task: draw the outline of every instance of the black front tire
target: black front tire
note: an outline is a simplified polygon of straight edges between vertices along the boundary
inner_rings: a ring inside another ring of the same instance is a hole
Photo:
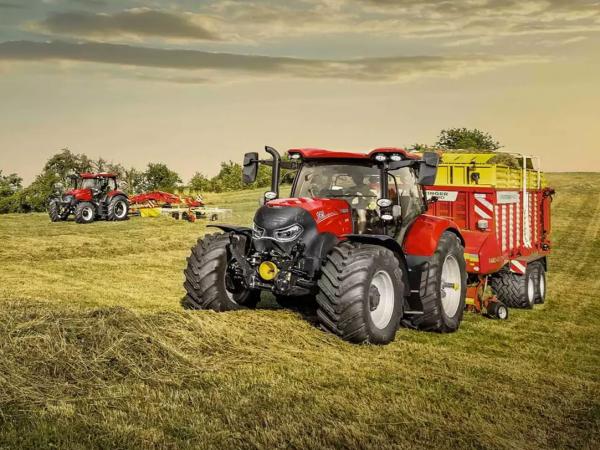
[[[120,221],[128,219],[129,205],[129,201],[123,196],[119,195],[112,198],[109,203],[107,209],[107,219],[111,221]]]
[[[248,308],[255,308],[260,299],[260,291],[240,289],[236,292],[232,292],[227,289],[227,270],[228,266],[227,253],[227,246],[230,241],[228,235],[219,233],[204,236],[192,249],[191,254],[188,258],[188,265],[184,271],[185,277],[184,287],[187,295],[180,302],[185,309],[212,310],[220,312]]]
[[[52,222],[65,221],[68,217],[68,208],[66,211],[62,211],[61,205],[59,201],[54,199],[49,202],[48,209],[49,216]]]
[[[489,282],[490,286],[500,301],[512,308],[533,309],[535,302],[535,265],[529,264],[524,275],[511,272],[506,268],[490,277]]]
[[[319,291],[316,298],[318,306],[317,315],[322,327],[345,340],[356,343],[386,344],[394,340],[402,314],[403,304],[406,293],[403,278],[403,269],[399,260],[392,251],[380,246],[348,242],[344,242],[333,249],[328,256],[318,283]],[[389,281],[381,292],[375,285],[375,280],[379,277]]]
[[[467,274],[464,256],[464,248],[458,236],[451,232],[444,232],[441,236],[436,250],[430,261],[429,269],[423,278],[421,284],[421,299],[423,314],[413,319],[413,324],[421,330],[447,333],[456,331],[459,327],[463,317],[466,301]],[[458,266],[460,285],[452,288],[444,287],[442,276],[444,266],[450,257]],[[453,295],[447,289],[452,289],[459,292],[458,304],[445,306],[444,299],[446,295]]]
[[[75,211],[75,219],[77,223],[84,224],[93,222],[95,218],[96,214],[95,206],[90,202],[82,202],[77,204]]]

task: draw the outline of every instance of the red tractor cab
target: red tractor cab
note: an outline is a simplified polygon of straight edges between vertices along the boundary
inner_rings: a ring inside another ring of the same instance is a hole
[[[397,148],[380,148],[367,153],[340,152],[317,149],[293,149],[288,152],[290,161],[282,161],[276,149],[265,147],[272,159],[260,160],[258,153],[247,153],[244,159],[244,181],[249,184],[255,180],[259,163],[272,166],[272,185],[255,215],[253,227],[218,226],[224,233],[205,236],[192,250],[186,270],[184,307],[222,311],[256,306],[262,291],[272,292],[282,305],[293,299],[316,298],[318,319],[323,328],[351,342],[385,344],[393,340],[400,324],[429,331],[452,332],[458,329],[463,316],[467,284],[464,254],[464,241],[458,226],[450,219],[426,214],[428,204],[423,187],[434,183],[439,158],[436,153],[426,153],[421,157]],[[281,168],[296,170],[290,198],[278,198]]]
[[[69,177],[71,186],[66,191],[61,183],[55,184],[55,193],[49,198],[48,211],[52,222],[68,220],[69,215],[73,214],[77,223],[90,223],[98,219],[119,221],[128,219],[129,203],[127,195],[119,186],[116,175],[109,173],[83,173]]]

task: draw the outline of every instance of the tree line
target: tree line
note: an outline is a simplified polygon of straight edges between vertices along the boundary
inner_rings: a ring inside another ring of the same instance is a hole
[[[193,192],[221,192],[252,188],[266,187],[270,185],[270,170],[266,167],[260,167],[256,182],[249,186],[242,184],[242,166],[232,161],[222,162],[219,173],[215,176],[209,178],[199,172],[195,173],[188,183],[184,184],[180,175],[163,163],[149,163],[144,171],[133,167],[127,168],[121,164],[109,161],[102,158],[95,160],[82,153],[75,153],[65,148],[48,159],[42,170],[30,185],[24,187],[22,178],[16,174],[4,174],[0,168],[0,213],[45,211],[48,199],[54,191],[57,183],[67,186],[71,184],[70,175],[88,172],[107,172],[116,174],[119,180],[126,183],[126,190],[128,194],[159,190],[169,192],[175,192],[186,188]]]
[[[159,190],[169,192],[174,192],[186,188],[193,192],[222,192],[271,186],[271,168],[261,165],[255,182],[251,185],[243,185],[242,180],[242,166],[232,161],[222,162],[219,173],[211,178],[197,171],[186,185],[178,174],[163,163],[149,163],[145,169],[125,168],[122,164],[109,161],[102,158],[95,160],[82,153],[77,154],[66,148],[48,159],[40,173],[29,186],[24,187],[22,178],[15,173],[4,175],[0,168],[0,213],[44,211],[49,197],[53,193],[56,183],[61,183],[66,186],[70,185],[69,175],[87,172],[107,172],[116,174],[118,178],[126,183],[128,194]],[[415,144],[408,148],[412,151],[422,151],[436,149],[451,151],[457,149],[466,149],[470,151],[496,151],[502,146],[488,134],[476,129],[452,128],[446,130],[442,130],[435,145]]]

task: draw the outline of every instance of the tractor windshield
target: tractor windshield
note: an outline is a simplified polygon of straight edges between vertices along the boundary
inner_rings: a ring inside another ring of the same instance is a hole
[[[321,163],[307,163],[303,164],[297,179],[292,197],[328,198],[341,198],[347,201],[352,208],[355,224],[355,228],[358,233],[377,232],[378,217],[376,201],[381,197],[381,174],[380,169],[376,167],[357,164]],[[414,172],[410,167],[389,171],[387,197],[391,200],[398,218],[405,226],[423,211],[423,200]]]
[[[98,182],[99,180],[91,178],[78,178],[76,184],[76,188],[81,189],[93,189],[99,187],[99,183]]]
[[[352,199],[357,199],[355,203],[359,203],[359,197],[364,202],[374,202],[380,195],[380,171],[377,167],[346,164],[315,164],[305,163],[298,178],[294,197],[344,198],[352,203]]]
[[[117,189],[116,179],[112,178],[77,178],[75,181],[75,188],[80,189],[89,189],[112,190]]]

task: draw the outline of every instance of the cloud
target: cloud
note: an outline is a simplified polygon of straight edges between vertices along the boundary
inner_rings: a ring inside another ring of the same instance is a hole
[[[275,39],[285,43],[300,39],[337,35],[379,40],[428,40],[427,45],[451,46],[478,45],[489,51],[492,45],[519,36],[515,44],[534,45],[537,40],[536,35],[544,34],[546,40],[562,42],[566,36],[600,32],[600,0],[477,0],[461,1],[439,0],[304,0],[292,1],[270,0],[211,0],[181,4],[170,4],[169,9],[135,8],[125,9],[139,3],[132,0],[118,2],[124,10],[115,12],[112,2],[103,6],[104,0],[57,0],[49,8],[52,12],[46,18],[32,24],[33,31],[59,36],[78,37],[113,42],[142,42],[151,38],[162,38],[166,40],[219,41],[220,45],[273,44]],[[55,11],[65,3],[90,3],[106,12],[91,13],[86,6],[84,12]]]
[[[410,38],[414,39],[433,38],[473,39],[482,35],[487,37],[486,45],[493,39],[514,36],[538,35],[542,26],[545,33],[565,33],[600,32],[600,3],[596,0],[485,0],[463,1],[435,0],[305,0],[297,2],[273,2],[266,0],[222,0],[206,7],[207,12],[221,19],[221,31],[229,35],[235,31],[243,39],[264,39],[268,38],[310,35],[345,34]]]
[[[402,56],[337,60],[325,60],[209,52],[196,50],[164,49],[90,42],[83,43],[53,42],[9,41],[0,44],[0,61],[23,61],[27,62],[56,61],[109,64],[119,66],[169,70],[170,74],[164,77],[165,81],[184,83],[215,81],[224,76],[240,79],[260,77],[280,77],[312,79],[330,79],[375,82],[399,82],[432,76],[458,77],[503,66],[528,62],[540,62],[540,59],[525,56],[505,58],[475,55],[450,57],[430,56]],[[145,77],[163,78],[159,72]],[[171,75],[173,70],[178,71],[176,76]]]
[[[217,35],[207,27],[210,19],[200,15],[153,10],[145,8],[137,8],[111,14],[101,13],[75,12],[65,12],[52,14],[45,19],[33,25],[35,29],[56,34],[89,37],[113,38],[126,37],[159,37],[177,39],[204,40],[218,40]]]
[[[0,9],[23,9],[24,7],[24,6],[19,4],[13,3],[4,2],[0,2]]]

